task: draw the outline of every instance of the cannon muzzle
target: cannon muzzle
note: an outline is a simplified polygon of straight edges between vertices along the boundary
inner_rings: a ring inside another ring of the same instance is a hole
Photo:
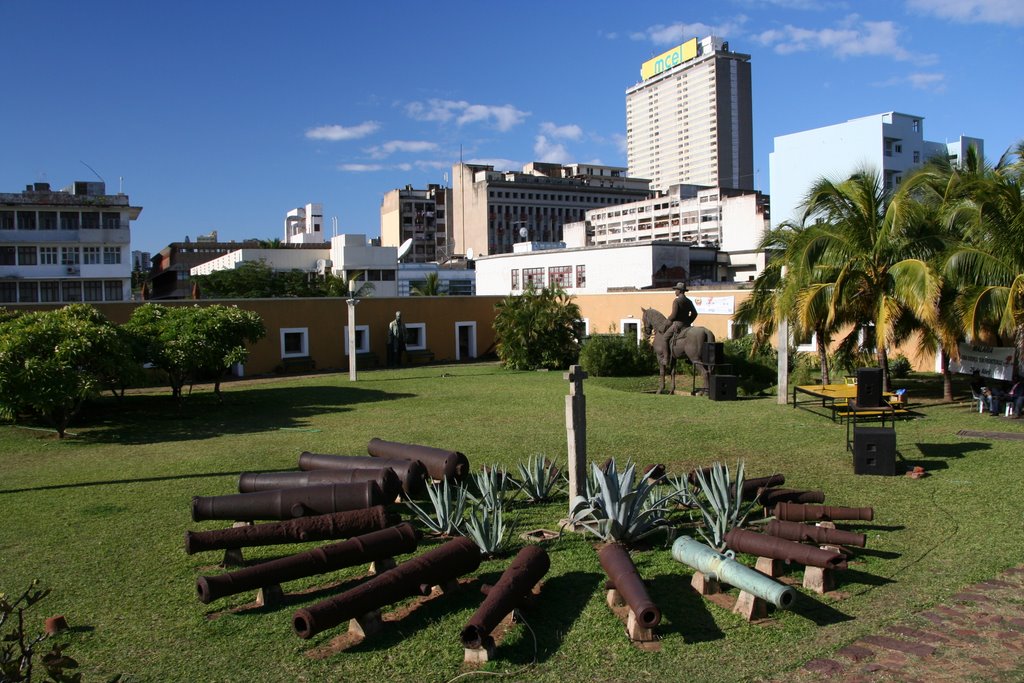
[[[610,586],[616,589],[633,612],[638,622],[645,628],[651,629],[657,626],[662,618],[660,610],[651,599],[643,582],[625,546],[618,543],[610,543],[603,546],[598,552],[600,562],[610,581]]]
[[[691,538],[683,536],[675,541],[672,548],[673,558],[703,573],[717,578],[720,582],[729,584],[783,609],[790,609],[798,593],[791,587],[785,586],[765,575],[713,550],[709,547]]]
[[[770,535],[766,535],[734,527],[725,536],[725,541],[729,548],[737,552],[743,552],[758,556],[798,563],[807,566],[812,566],[835,570],[847,569],[847,558],[840,552],[826,550]]]
[[[373,532],[338,543],[327,545],[304,552],[218,575],[198,577],[196,584],[197,594],[200,601],[207,604],[221,597],[319,574],[412,552],[417,548],[417,534],[410,524],[404,523],[397,526]]]
[[[192,520],[197,521],[217,519],[224,520],[281,520],[371,507],[382,503],[382,494],[377,484],[372,481],[359,483],[324,485],[207,497],[195,496],[192,501]]]
[[[386,458],[376,458],[369,456],[347,456],[302,452],[299,458],[299,469],[305,471],[323,470],[346,471],[361,469],[378,469],[384,467],[391,468],[400,480],[402,488],[406,496],[413,497],[424,490],[424,480],[427,475],[426,468],[421,461]]]
[[[301,638],[308,639],[320,632],[394,602],[429,590],[431,586],[442,585],[478,568],[481,561],[481,552],[472,540],[462,537],[450,541],[419,556],[411,559],[341,594],[297,611],[293,615],[293,629]]]
[[[461,631],[460,638],[464,648],[481,648],[484,640],[504,617],[518,606],[531,591],[534,585],[546,574],[550,567],[550,560],[545,550],[537,545],[528,545],[520,550],[496,583],[485,590],[486,598]]]
[[[376,438],[372,438],[368,444],[367,450],[371,456],[381,458],[420,461],[426,468],[428,474],[432,479],[439,480],[445,479],[459,481],[465,480],[469,473],[469,463],[467,457],[460,452],[419,445],[387,441]]]

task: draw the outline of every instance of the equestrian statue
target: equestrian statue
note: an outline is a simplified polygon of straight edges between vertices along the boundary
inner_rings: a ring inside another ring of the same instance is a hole
[[[647,338],[654,334],[653,349],[658,360],[660,373],[659,394],[664,391],[666,370],[671,370],[671,393],[675,393],[676,377],[676,360],[685,358],[702,371],[705,387],[709,387],[711,370],[701,361],[704,344],[715,341],[715,335],[704,327],[693,327],[692,322],[697,318],[697,312],[692,302],[685,295],[687,288],[685,283],[679,282],[673,288],[676,293],[671,312],[668,318],[654,308],[642,308],[643,335]]]

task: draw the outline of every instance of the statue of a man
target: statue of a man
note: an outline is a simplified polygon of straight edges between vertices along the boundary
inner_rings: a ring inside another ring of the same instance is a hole
[[[668,343],[668,349],[672,349],[677,335],[686,328],[690,327],[698,315],[694,304],[686,295],[687,287],[685,283],[679,282],[672,288],[676,293],[671,312],[666,319],[663,330]]]
[[[406,329],[404,324],[401,319],[401,311],[396,311],[394,320],[390,322],[388,327],[387,348],[387,363],[388,367],[401,367],[402,355],[405,350],[406,342]]]

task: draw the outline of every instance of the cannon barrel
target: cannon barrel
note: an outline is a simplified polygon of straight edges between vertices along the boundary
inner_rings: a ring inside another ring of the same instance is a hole
[[[715,551],[702,543],[688,537],[682,536],[675,541],[672,548],[673,558],[703,573],[716,577],[719,581],[739,588],[780,608],[789,609],[796,598],[796,591],[791,587],[785,586],[765,575]]]
[[[389,467],[377,467],[346,470],[318,470],[260,473],[254,472],[242,473],[239,477],[238,489],[240,493],[328,484],[351,483],[374,481],[378,484],[386,501],[394,501],[401,491],[401,483],[393,469]]]
[[[343,593],[295,612],[292,621],[294,631],[302,638],[307,639],[322,631],[333,627],[349,619],[356,618],[381,607],[411,596],[428,594],[432,585],[442,585],[478,568],[481,561],[480,550],[472,540],[462,537],[450,541],[419,556],[411,559]]]
[[[436,480],[444,479],[462,481],[469,473],[469,463],[467,457],[460,452],[419,445],[387,441],[372,437],[367,447],[368,453],[373,457],[404,460],[417,460],[423,463],[430,477]]]
[[[234,549],[248,547],[348,538],[361,535],[397,524],[400,520],[398,515],[387,513],[383,506],[375,506],[370,508],[305,517],[284,521],[198,532],[185,531],[185,551],[190,555],[201,551]]]
[[[218,575],[199,577],[196,582],[197,596],[202,603],[207,604],[221,597],[319,574],[412,552],[416,549],[418,538],[411,524],[404,523],[397,526],[376,531],[341,542],[327,545],[304,552]]]
[[[620,543],[610,543],[603,546],[598,552],[600,562],[610,581],[611,587],[617,590],[633,612],[638,622],[645,628],[655,628],[661,621],[661,612],[651,599],[643,582],[626,548]]]
[[[794,541],[822,544],[831,544],[847,546],[866,547],[866,535],[853,532],[774,519],[769,521],[766,528],[767,534]]]
[[[781,485],[785,483],[785,478],[783,474],[777,473],[768,476],[745,479],[741,490],[743,499],[749,500],[757,494],[758,489]],[[698,470],[694,469],[688,473],[688,480],[692,486],[697,486],[699,482],[697,474]],[[713,468],[711,467],[700,468],[700,471],[706,479],[710,478]],[[730,483],[730,492],[735,492],[735,483]]]
[[[773,514],[778,520],[801,522],[805,521],[842,520],[856,520],[873,521],[873,508],[869,507],[854,508],[803,504],[780,502],[774,506]]]
[[[843,570],[847,568],[847,560],[841,552],[825,550],[790,540],[737,528],[733,528],[725,536],[725,542],[730,549],[758,556],[798,563],[807,566],[812,566],[835,570]]]
[[[820,491],[801,490],[777,488],[770,488],[762,491],[757,500],[762,506],[770,508],[781,502],[796,503],[823,503],[825,498],[824,493]]]
[[[550,560],[545,550],[537,545],[528,545],[520,550],[496,583],[487,590],[485,599],[461,631],[460,638],[464,648],[481,648],[484,640],[504,617],[518,606],[531,591],[534,585],[546,574],[550,567]]]
[[[299,458],[299,469],[305,471],[323,470],[344,471],[359,469],[375,469],[385,467],[391,468],[400,480],[402,489],[407,496],[415,496],[424,490],[424,480],[427,475],[426,468],[421,461],[384,458],[375,458],[371,456],[348,456],[302,452]]]
[[[372,507],[382,503],[380,489],[374,481],[357,483],[323,485],[206,497],[197,496],[192,499],[192,520],[199,521],[215,519],[228,520],[248,520],[265,519],[284,520],[299,517]]]

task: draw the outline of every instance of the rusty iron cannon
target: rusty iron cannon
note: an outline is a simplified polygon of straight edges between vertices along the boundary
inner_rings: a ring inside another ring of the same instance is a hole
[[[238,491],[242,493],[328,484],[355,483],[373,481],[377,483],[386,501],[394,501],[401,491],[402,484],[391,467],[378,467],[376,468],[360,468],[348,470],[321,470],[256,473],[256,472],[243,473],[239,476]]]
[[[366,449],[371,456],[380,458],[419,461],[426,467],[427,473],[432,479],[439,480],[445,479],[459,481],[465,480],[469,473],[469,463],[467,457],[460,452],[419,445],[387,441],[372,437]]]
[[[785,483],[785,478],[783,474],[777,473],[768,476],[744,479],[743,485],[741,490],[743,499],[748,500],[752,499],[757,494],[759,490],[781,485]],[[697,472],[699,471],[695,469],[688,473],[688,480],[692,486],[698,486],[699,482]],[[712,466],[699,469],[706,480],[710,480],[713,470]],[[735,492],[735,483],[730,483],[730,492]]]
[[[391,468],[400,480],[403,492],[410,497],[416,496],[424,490],[424,482],[427,472],[423,463],[417,460],[408,460],[388,458],[377,458],[370,456],[350,456],[304,452],[299,457],[299,469],[303,471],[314,471],[321,470],[344,471],[363,469]]]
[[[766,508],[770,508],[781,502],[794,503],[824,503],[825,496],[823,492],[819,491],[801,490],[778,488],[768,488],[762,490],[757,496],[757,502]]]
[[[728,547],[737,552],[743,552],[757,556],[797,563],[803,565],[835,570],[843,570],[847,568],[847,558],[840,552],[822,549],[779,537],[762,534],[739,528],[733,528],[723,537]]]
[[[719,581],[735,587],[780,608],[790,609],[796,598],[796,592],[792,587],[786,586],[765,575],[738,562],[726,555],[721,554],[706,545],[686,536],[681,536],[673,543],[672,554],[674,559],[691,567],[698,571]]]
[[[382,503],[382,496],[379,486],[372,481],[357,483],[320,485],[297,488],[205,497],[197,496],[192,499],[192,521],[215,520],[284,520],[299,517],[373,507]]]
[[[794,541],[824,545],[831,545],[865,547],[866,543],[866,535],[847,531],[774,519],[769,521],[766,527],[766,534]]]
[[[486,594],[485,599],[461,631],[460,638],[464,648],[479,648],[484,647],[490,633],[504,617],[518,607],[529,595],[534,585],[546,574],[550,567],[550,560],[545,550],[537,545],[529,545],[521,549],[493,586],[484,586],[480,589]]]
[[[610,543],[603,546],[598,552],[600,562],[609,579],[605,586],[616,590],[629,607],[641,628],[652,629],[661,622],[661,612],[651,599],[643,582],[625,546],[619,543]]]
[[[202,603],[207,604],[219,598],[250,590],[329,572],[363,563],[369,563],[415,551],[418,540],[417,533],[409,523],[403,523],[396,526],[376,531],[347,540],[219,575],[201,576],[196,581],[197,596]]]
[[[873,521],[873,508],[869,507],[855,508],[779,502],[774,506],[772,514],[779,520],[799,522],[810,521],[858,520]]]
[[[249,547],[349,538],[386,528],[399,523],[399,515],[388,513],[382,505],[363,509],[297,518],[292,520],[198,532],[185,531],[185,549],[187,554],[213,550],[228,550]]]
[[[419,556],[411,559],[341,594],[297,611],[293,615],[292,626],[297,635],[306,639],[347,620],[357,618],[399,600],[415,595],[428,595],[433,585],[443,585],[477,569],[482,561],[479,547],[470,539],[462,537],[450,541]]]

